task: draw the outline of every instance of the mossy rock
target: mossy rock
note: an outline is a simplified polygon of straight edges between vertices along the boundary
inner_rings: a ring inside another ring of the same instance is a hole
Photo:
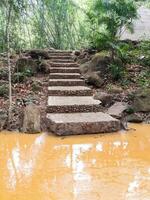
[[[80,65],[80,67],[81,73],[86,74],[84,73],[98,71],[103,75],[107,73],[108,69],[108,65],[109,65],[111,60],[107,53],[104,54],[104,52],[100,53],[98,53],[93,56],[91,61],[85,63]]]
[[[28,53],[28,55],[29,55],[34,59],[49,59],[50,58],[49,53],[47,50],[37,49],[32,49],[34,50],[30,50]]]
[[[19,72],[24,73],[28,74],[27,73],[32,75],[36,73],[38,70],[38,61],[28,58],[22,58],[18,59],[18,60],[15,67],[15,72],[17,73]]]
[[[127,116],[127,121],[133,123],[139,123],[143,122],[143,120],[141,116],[135,113],[133,114],[131,114]]]
[[[90,62],[87,62],[80,65],[80,70],[82,74],[86,74],[88,71],[92,71],[90,68]]]
[[[111,60],[108,54],[103,52],[101,52],[96,54],[95,54],[92,59],[91,62],[91,66],[94,70],[95,67],[95,70],[98,70],[103,72],[106,71],[107,68]]]
[[[138,112],[150,112],[150,89],[142,89],[144,90],[140,90],[134,93],[134,96],[133,105],[132,105],[135,111]]]
[[[86,74],[85,78],[87,83],[90,85],[92,85],[98,88],[99,88],[104,84],[104,80],[101,78],[97,72],[93,72]]]

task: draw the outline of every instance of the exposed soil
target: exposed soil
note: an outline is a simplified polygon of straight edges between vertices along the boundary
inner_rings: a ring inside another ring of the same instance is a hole
[[[12,83],[12,101],[13,99],[12,108],[12,119],[9,125],[8,126],[8,122],[5,126],[5,128],[9,130],[19,130],[21,125],[22,118],[24,109],[28,104],[32,103],[40,107],[41,113],[41,120],[42,130],[45,130],[46,125],[45,124],[45,113],[47,97],[48,74],[42,73],[37,73],[33,75],[35,76],[27,77],[21,82]],[[6,94],[0,96],[0,109],[5,110],[3,111],[8,111],[9,105],[9,101],[8,94]],[[17,61],[20,55],[16,55],[11,58],[12,73],[12,77],[13,77],[15,66]],[[1,59],[0,69],[5,68],[7,69],[7,64],[5,56],[4,55]],[[8,85],[8,79],[7,77],[2,79],[4,79],[5,80],[0,79],[0,85]]]

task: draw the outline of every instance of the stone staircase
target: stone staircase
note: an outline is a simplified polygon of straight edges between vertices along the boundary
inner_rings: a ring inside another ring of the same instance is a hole
[[[48,96],[47,115],[48,127],[50,131],[58,135],[63,135],[86,134],[99,133],[112,132],[120,130],[120,121],[114,118],[107,114],[101,112],[101,108],[100,104],[101,102],[93,99],[92,90],[86,86],[85,81],[81,78],[80,71],[78,64],[74,62],[71,51],[51,51],[50,54],[51,65],[50,70],[48,93],[49,97]]]

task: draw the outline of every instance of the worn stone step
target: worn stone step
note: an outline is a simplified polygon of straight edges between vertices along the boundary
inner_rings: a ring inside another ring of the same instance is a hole
[[[110,116],[110,115],[99,112],[93,112],[91,113],[73,113],[53,114],[47,114],[47,121],[49,130],[54,133],[58,135],[63,136],[79,134],[86,134],[105,133],[115,132],[119,130],[120,130],[120,121]]]
[[[72,56],[72,53],[66,52],[49,52],[49,55],[52,56]]]
[[[83,86],[68,86],[70,87],[66,86],[50,86],[52,87],[48,87],[48,94],[52,96],[92,96],[93,93],[91,89],[87,87]]]
[[[49,79],[79,79],[81,76],[81,74],[77,73],[51,73],[49,77],[51,78]]]
[[[71,55],[72,51],[70,50],[59,50],[53,49],[55,50],[49,50],[49,53],[70,53]]]
[[[74,67],[72,68],[77,67],[78,67],[80,66],[76,63],[53,63],[52,61],[51,66],[54,67],[70,67],[68,68]]]
[[[51,67],[50,69],[50,73],[80,73],[80,69],[78,67],[74,68],[69,68],[61,67],[55,68],[57,67]]]
[[[73,60],[69,59],[52,59],[52,62],[57,63],[73,63]]]
[[[85,82],[81,79],[50,79],[49,82],[49,86],[84,86],[85,84]]]
[[[66,59],[73,60],[72,56],[68,56],[64,55],[65,56],[61,55],[49,55],[49,59],[53,60],[54,59],[62,59],[62,60]]]
[[[92,96],[80,96],[76,97],[68,96],[49,96],[48,99],[47,113],[65,113],[82,112],[94,112],[101,111],[100,101],[96,100],[94,100]]]

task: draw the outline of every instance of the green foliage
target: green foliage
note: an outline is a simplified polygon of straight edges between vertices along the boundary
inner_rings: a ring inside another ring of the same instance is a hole
[[[34,70],[33,72],[32,68],[29,68],[25,69],[25,71],[23,73],[25,77],[30,77],[34,75]]]
[[[14,73],[12,77],[13,84],[14,83],[20,83],[24,81],[25,77],[24,73],[18,72],[19,73]]]
[[[4,85],[0,85],[0,97],[7,97],[8,95],[8,85],[2,84]]]
[[[137,51],[138,49],[140,57],[138,60],[140,61],[141,65],[145,66],[149,66],[150,69],[150,41],[145,41],[141,42],[138,46]]]
[[[91,23],[91,41],[93,46],[99,47],[108,48],[112,50],[116,49],[116,43],[120,35],[121,35],[122,29],[125,26],[129,28],[130,27],[131,29],[132,25],[132,20],[137,17],[137,11],[136,6],[133,0],[111,0],[107,1],[103,0],[96,0],[91,7],[88,13],[88,16]]]
[[[125,72],[123,66],[121,66],[117,64],[113,63],[115,64],[110,64],[109,67],[110,73],[111,71],[112,78],[116,81],[117,81],[122,78],[124,77]]]
[[[18,50],[33,48],[47,48],[52,47],[58,49],[69,49],[84,48],[90,45],[99,49],[108,49],[115,52],[117,51],[117,41],[122,32],[122,27],[126,26],[129,30],[133,31],[132,20],[137,17],[136,5],[134,0],[96,0],[92,1],[88,0],[81,1],[73,0],[0,0],[0,51],[2,52],[6,51],[6,35],[7,29],[6,25],[8,19],[6,18],[8,10],[11,10],[10,45],[11,49]]]
[[[129,63],[129,59],[130,60],[128,56],[128,52],[131,50],[134,50],[133,44],[129,42],[130,43],[122,42],[118,42],[116,51],[117,57],[121,59],[124,63]]]
[[[132,107],[128,107],[126,111],[126,113],[131,114],[135,113],[134,109]]]
[[[25,71],[21,72],[14,73],[12,77],[12,82],[15,83],[20,83],[25,82],[23,81],[27,78],[25,77],[30,77],[34,75],[33,71],[30,69],[25,69]]]
[[[134,44],[130,42],[128,43],[122,42],[118,43],[118,47],[117,56],[122,59],[125,63],[133,64],[137,64],[148,67],[150,66],[150,41],[141,41],[143,42],[139,42],[139,44],[135,45]]]
[[[11,49],[18,50],[33,48],[39,48],[52,47],[58,49],[74,49],[79,47],[87,45],[86,32],[86,26],[84,25],[85,15],[81,9],[75,5],[74,0],[33,0],[2,0],[0,3],[0,38],[1,36],[0,45],[0,51],[3,52],[7,50],[6,41],[6,35],[7,29],[6,25],[8,20],[5,16],[8,11],[8,7],[11,11],[11,15],[10,40],[11,41],[10,45]]]
[[[141,72],[139,76],[138,77],[137,81],[140,87],[147,88],[149,88],[150,86],[150,70],[148,71]]]

